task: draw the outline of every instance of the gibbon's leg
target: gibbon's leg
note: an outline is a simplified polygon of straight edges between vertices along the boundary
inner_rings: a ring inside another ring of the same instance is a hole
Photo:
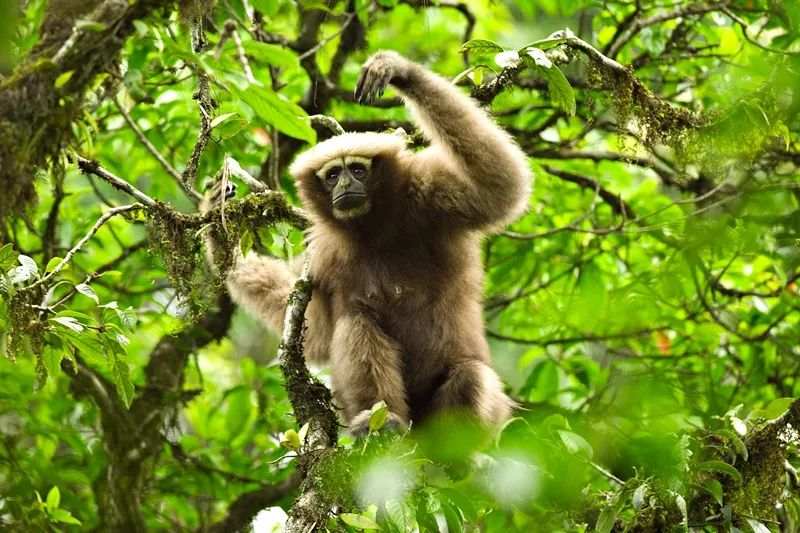
[[[368,432],[369,410],[377,402],[383,400],[391,413],[389,424],[404,426],[408,424],[408,409],[401,367],[402,361],[399,345],[383,333],[366,314],[356,312],[341,316],[335,325],[330,349],[332,362],[332,379],[337,398],[343,403],[344,415],[350,426],[351,433],[358,435]]]
[[[513,402],[503,393],[501,381],[495,371],[487,364],[479,360],[465,360],[456,362],[450,367],[448,377],[435,394],[433,405],[435,410],[466,409],[471,412],[484,423],[490,426],[496,426],[503,423],[510,415]]]

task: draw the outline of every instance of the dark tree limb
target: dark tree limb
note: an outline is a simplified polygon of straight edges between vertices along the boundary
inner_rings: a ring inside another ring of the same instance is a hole
[[[555,168],[548,165],[541,166],[550,174],[563,180],[577,185],[583,188],[596,191],[598,195],[604,202],[608,204],[615,213],[622,216],[627,219],[635,218],[632,208],[618,195],[601,186],[597,181],[585,176]]]
[[[133,22],[149,15],[158,9],[173,5],[172,0],[143,0],[131,3],[120,0],[108,0],[101,2],[87,2],[84,8],[64,13],[58,12],[64,2],[51,2],[41,30],[42,41],[6,80],[0,81],[0,187],[4,192],[0,197],[0,221],[21,211],[35,199],[33,181],[37,170],[53,159],[70,140],[70,124],[80,116],[85,94],[99,74],[116,68],[120,49],[134,29]],[[72,73],[67,83],[54,91],[54,82],[61,75],[68,72]],[[80,18],[94,22],[96,32],[85,30],[85,24],[77,24]]]
[[[299,425],[309,425],[305,440],[301,445],[301,452],[298,458],[298,468],[303,480],[300,494],[290,511],[286,529],[287,533],[304,533],[324,524],[333,504],[332,495],[320,485],[324,481],[313,472],[324,465],[334,451],[338,437],[338,425],[330,391],[310,374],[306,366],[303,353],[303,341],[305,326],[305,311],[311,298],[311,284],[308,261],[288,300],[282,337],[278,350],[278,359],[286,381],[287,392]]]
[[[242,530],[250,523],[260,510],[275,504],[289,495],[298,487],[300,480],[299,475],[293,475],[278,484],[265,486],[255,490],[244,493],[237,497],[229,507],[226,516],[221,520],[197,532],[199,533],[226,533]]]
[[[145,526],[140,503],[151,471],[150,466],[164,448],[164,430],[184,400],[183,385],[185,368],[190,355],[203,346],[221,338],[227,333],[234,307],[227,297],[219,299],[218,310],[210,311],[197,322],[179,333],[162,337],[151,353],[145,371],[145,385],[137,394],[129,410],[121,409],[112,410],[105,406],[107,402],[98,403],[102,413],[104,433],[112,437],[104,440],[109,463],[95,481],[95,489],[101,520],[101,530],[106,531],[132,533],[145,532]],[[98,402],[103,400],[94,395]]]

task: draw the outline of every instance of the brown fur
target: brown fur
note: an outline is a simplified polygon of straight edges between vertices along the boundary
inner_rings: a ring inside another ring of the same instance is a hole
[[[382,76],[398,88],[432,145],[419,152],[411,152],[396,135],[348,133],[323,142],[301,155],[291,167],[303,201],[313,220],[308,240],[314,291],[308,319],[307,349],[312,360],[331,358],[334,390],[348,421],[363,425],[363,411],[383,399],[395,415],[405,421],[420,421],[439,409],[466,407],[487,424],[498,424],[508,417],[511,405],[491,364],[482,317],[482,268],[479,255],[479,240],[484,233],[497,230],[524,211],[530,192],[531,176],[527,160],[511,138],[468,98],[447,81],[392,52],[382,52],[367,62],[362,78]],[[274,326],[279,326],[291,281],[288,267],[271,259],[248,258],[241,261],[228,280],[232,296]],[[330,196],[315,174],[327,161],[346,155],[368,157],[373,160],[368,187],[372,208],[366,215],[342,221],[333,215]]]

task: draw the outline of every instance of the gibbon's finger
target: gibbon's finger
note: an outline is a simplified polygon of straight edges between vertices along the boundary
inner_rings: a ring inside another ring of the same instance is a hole
[[[363,98],[364,94],[364,87],[368,73],[368,67],[363,67],[360,73],[354,93],[355,98],[358,103],[362,103]]]
[[[361,90],[361,103],[370,103],[372,100],[372,96],[373,88],[375,84],[375,75],[372,71],[365,72],[365,80]]]
[[[369,94],[371,102],[376,102],[388,85],[393,74],[391,69],[383,68],[373,75]]]
[[[235,197],[237,188],[236,184],[230,181],[228,181],[225,188],[225,198],[228,199]]]

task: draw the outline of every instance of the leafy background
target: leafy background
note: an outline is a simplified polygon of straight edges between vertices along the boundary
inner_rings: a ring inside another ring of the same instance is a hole
[[[319,530],[451,531],[797,531],[800,397],[799,211],[800,8],[793,2],[746,0],[700,2],[504,0],[360,0],[319,2],[300,0],[142,1],[21,0],[3,3],[0,19],[0,218],[0,343],[0,528],[11,531],[232,531],[245,528],[260,510],[257,531],[279,529],[298,494],[314,494],[325,508]],[[231,176],[245,200],[229,205],[230,235],[260,251],[289,259],[302,251],[302,232],[282,198],[296,205],[296,193],[284,169],[298,150],[331,134],[308,115],[327,114],[348,130],[404,129],[419,144],[402,104],[390,94],[372,107],[356,106],[351,96],[360,65],[371,52],[392,48],[456,81],[486,106],[529,154],[537,180],[527,215],[484,243],[486,324],[496,365],[521,409],[498,436],[487,435],[463,418],[442,420],[399,437],[381,433],[383,407],[375,406],[374,433],[363,443],[343,436],[322,462],[306,445],[308,426],[296,421],[275,356],[279,341],[223,296],[218,278],[204,266],[200,237],[211,222],[190,216],[205,180]],[[134,205],[102,172],[134,185],[158,206]],[[254,178],[242,184],[236,163]],[[259,193],[265,185],[283,196]]]

